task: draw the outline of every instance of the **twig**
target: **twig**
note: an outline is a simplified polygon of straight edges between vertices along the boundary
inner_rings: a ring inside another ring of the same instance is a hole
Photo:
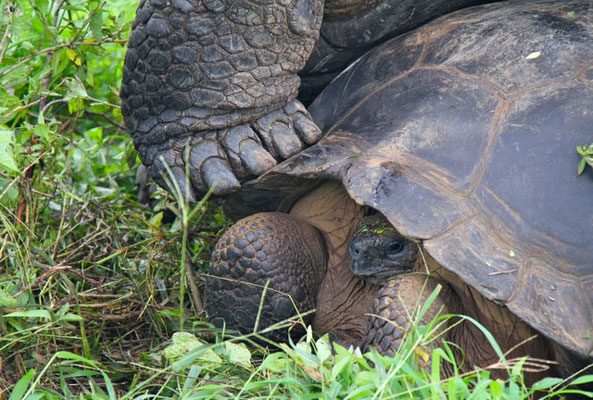
[[[109,294],[89,293],[82,292],[77,294],[79,295],[77,296],[84,298],[94,298],[113,299],[117,299],[121,298],[121,294]]]
[[[8,46],[6,46],[6,42],[8,38],[10,35],[10,31],[13,21],[12,7],[12,3],[10,0],[5,6],[6,9],[8,14],[8,23],[7,25],[1,41],[0,42],[0,65],[1,65],[5,55]]]
[[[30,164],[25,170],[22,176],[22,181],[23,183],[19,189],[20,195],[20,200],[17,206],[15,225],[16,226],[20,225],[18,224],[29,222],[24,219],[25,213],[29,218],[29,213],[26,212],[28,207],[27,197],[30,197],[31,183],[31,179],[33,175],[34,169],[36,164]],[[33,136],[33,144],[36,144],[37,140]]]
[[[25,109],[29,108],[35,105],[40,103],[42,99],[38,99],[38,100],[31,102],[31,103],[20,106],[13,109],[11,111],[0,118],[0,122],[6,119],[13,114]],[[0,75],[1,78],[3,76],[1,75]]]
[[[57,99],[50,102],[45,105],[41,104],[40,105],[41,110],[40,115],[41,115],[43,119],[48,108],[54,105],[62,103],[66,103],[69,101],[65,99]],[[45,95],[42,99],[43,101],[47,100],[48,95]]]
[[[89,277],[84,274],[76,269],[69,269],[68,272],[72,273],[80,278],[85,280],[96,286],[95,290],[101,290],[101,286],[102,286],[104,281],[104,277],[101,279],[97,280]]]
[[[99,113],[88,110],[85,110],[85,114],[86,113],[93,116],[98,116],[103,118],[113,125],[122,130],[125,131],[127,130],[125,126],[112,119],[106,115],[102,113]]]
[[[55,259],[60,241],[63,228],[65,220],[67,200],[68,197],[66,191],[64,191],[63,199],[62,203],[61,214],[60,222],[55,241],[52,258]],[[71,154],[73,145],[73,137],[72,132],[70,135],[68,153],[66,154]],[[66,173],[69,170],[71,161],[71,157],[67,157],[65,169]],[[51,104],[54,102],[50,102],[48,106]],[[42,113],[43,116],[43,110]]]
[[[127,40],[120,40],[109,39],[105,40],[92,42],[77,42],[69,43],[58,45],[44,49],[40,50],[38,53],[28,56],[3,72],[0,73],[0,78],[1,78],[40,55],[52,52],[64,48],[76,46],[81,46],[85,45],[92,46],[100,46],[104,44],[111,43],[121,43],[119,44],[127,43]]]
[[[108,314],[102,313],[99,315],[90,315],[92,314],[85,315],[85,319],[96,320],[122,321],[127,321],[131,320],[135,317],[137,317],[138,313],[136,310],[135,312],[131,312],[127,314]]]
[[[99,104],[108,106],[112,108],[118,109],[122,108],[118,105],[114,104],[98,99],[92,97],[87,95],[87,99],[95,102]]]
[[[59,19],[58,16],[61,7],[64,1],[63,0],[58,2],[55,12],[54,12],[52,25],[54,28],[57,27]],[[40,114],[43,118],[46,108],[45,104],[49,95],[49,92],[43,95],[41,99],[40,105],[40,109],[42,110]],[[50,71],[45,81],[43,88],[47,92],[50,83],[53,75],[52,71]],[[55,52],[48,52],[46,58],[46,63],[49,65]]]
[[[61,263],[51,267],[39,277],[33,281],[33,282],[22,289],[15,294],[14,297],[17,298],[21,295],[39,284],[41,281],[46,279],[52,275],[62,270],[67,270],[72,268]]]
[[[187,280],[188,286],[189,286],[195,309],[198,316],[204,313],[203,303],[200,296],[200,292],[196,281],[196,277],[194,273],[194,269],[192,265],[190,256],[188,253],[185,259],[185,272]]]
[[[4,237],[2,247],[0,249],[0,260],[3,257],[5,248],[6,248],[7,243],[9,235],[7,233]]]

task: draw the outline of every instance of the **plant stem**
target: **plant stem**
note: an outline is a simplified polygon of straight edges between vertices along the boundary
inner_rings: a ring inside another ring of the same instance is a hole
[[[184,331],[184,322],[185,316],[184,301],[186,290],[186,263],[187,255],[188,233],[188,224],[187,205],[183,203],[182,208],[183,217],[182,228],[182,244],[181,263],[179,298],[179,307],[180,331]]]

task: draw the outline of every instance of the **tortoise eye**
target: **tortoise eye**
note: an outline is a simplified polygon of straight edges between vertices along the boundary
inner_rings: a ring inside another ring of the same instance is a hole
[[[405,243],[400,241],[396,241],[398,242],[394,242],[387,247],[386,252],[386,256],[389,258],[398,256],[404,249],[405,247]]]

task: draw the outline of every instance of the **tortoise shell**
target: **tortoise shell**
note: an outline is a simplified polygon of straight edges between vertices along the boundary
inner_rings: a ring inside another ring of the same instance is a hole
[[[290,203],[312,184],[325,179],[340,179],[355,202],[379,209],[402,235],[422,241],[425,250],[440,264],[455,273],[489,299],[505,307],[550,338],[587,359],[593,355],[593,172],[577,175],[578,156],[574,146],[591,143],[593,135],[593,9],[588,0],[564,2],[552,1],[523,1],[480,6],[453,13],[371,50],[335,79],[308,109],[326,136],[318,144],[289,159],[250,184],[238,195],[243,208],[263,210]]]

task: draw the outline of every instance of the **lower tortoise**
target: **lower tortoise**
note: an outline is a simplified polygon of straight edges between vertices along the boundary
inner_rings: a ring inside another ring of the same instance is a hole
[[[593,14],[589,1],[524,1],[486,5],[455,12],[371,50],[338,76],[313,103],[308,111],[324,133],[324,139],[273,168],[228,199],[230,214],[244,217],[222,236],[214,251],[207,286],[207,311],[215,322],[225,321],[227,327],[243,332],[253,331],[264,286],[269,282],[259,321],[260,329],[301,312],[316,310],[308,321],[318,333],[330,332],[338,342],[376,348],[388,355],[397,349],[411,317],[408,313],[440,284],[442,288],[422,323],[441,312],[469,315],[490,330],[505,352],[537,333],[537,338],[518,346],[508,357],[525,355],[558,361],[566,374],[593,360],[593,173],[578,176],[576,145],[590,142],[593,131]],[[472,324],[464,323],[447,332],[444,338],[464,348],[468,366],[484,366],[499,360],[480,331]],[[378,267],[369,261],[368,250],[380,248],[374,238],[353,237],[367,214],[383,215],[397,234],[392,238],[396,245],[370,257],[376,259],[394,258],[392,267]]]

